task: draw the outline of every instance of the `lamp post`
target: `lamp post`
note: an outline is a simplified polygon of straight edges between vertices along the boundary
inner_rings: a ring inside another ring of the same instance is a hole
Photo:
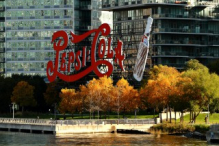
[[[56,120],[56,103],[54,103],[54,120]]]
[[[14,118],[14,110],[15,106],[14,108],[15,102],[12,102],[13,115],[13,120]]]
[[[208,105],[208,119],[207,124],[209,124],[209,115],[210,117],[209,112],[209,103]]]

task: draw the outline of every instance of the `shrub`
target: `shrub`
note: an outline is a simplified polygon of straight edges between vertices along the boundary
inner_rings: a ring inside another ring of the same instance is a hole
[[[160,124],[152,126],[149,131],[153,133],[157,133],[157,131],[160,131],[162,133],[169,133],[167,134],[176,133],[182,133],[191,132],[195,130],[195,127],[191,125],[181,124],[176,124],[166,123],[162,123],[164,124]]]
[[[194,125],[195,129],[195,131],[197,131],[201,133],[207,133],[205,132],[209,131],[210,127],[209,125],[199,124],[201,125]]]

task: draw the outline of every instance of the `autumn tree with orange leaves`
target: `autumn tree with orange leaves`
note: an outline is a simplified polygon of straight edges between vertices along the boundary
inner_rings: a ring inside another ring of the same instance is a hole
[[[100,114],[100,111],[104,111],[105,112],[109,111],[111,103],[111,93],[113,85],[113,82],[111,78],[107,78],[107,76],[105,76],[98,79],[94,79],[90,81],[89,82],[86,86],[86,90],[83,90],[81,94],[85,94],[83,92],[87,93],[87,95],[85,101],[85,103],[89,106],[87,106],[89,110],[88,110],[90,113],[90,115],[96,111],[97,111],[98,115],[98,119]]]
[[[107,77],[108,76],[104,76],[104,77],[99,78],[99,82],[101,87],[101,97],[99,98],[102,98],[101,110],[104,112],[105,112],[105,117],[106,119],[106,115],[107,113],[109,117],[109,112],[111,109],[113,104],[112,95],[113,97],[112,93],[114,88],[113,87],[113,81],[112,79]]]
[[[47,86],[46,92],[44,94],[44,98],[47,104],[50,105],[54,104],[55,103],[59,103],[60,101],[59,92],[57,90],[57,86],[56,88],[57,84],[56,82],[51,82],[53,83],[48,83]]]
[[[80,97],[81,101],[81,114],[83,119],[83,114],[85,111],[89,111],[88,108],[87,104],[86,103],[86,99],[88,94],[88,90],[86,86],[84,85],[80,85],[79,87],[78,96]]]
[[[215,74],[209,74],[208,68],[198,62],[198,60],[191,60],[186,63],[186,69],[183,73],[178,72],[175,68],[160,65],[155,67],[151,69],[150,73],[150,77],[146,85],[140,90],[141,100],[149,106],[153,108],[162,108],[167,107],[171,112],[170,108],[172,108],[176,111],[181,111],[181,122],[183,122],[183,115],[184,111],[189,110],[190,112],[191,121],[195,122],[196,118],[202,110],[206,109],[208,105],[212,104],[216,100],[218,99],[219,95],[219,77]],[[171,121],[171,113],[170,115],[170,123]]]
[[[175,95],[177,91],[177,87],[176,85],[180,76],[180,73],[175,69],[176,68],[159,65],[160,66],[154,66],[154,67],[150,72],[150,77],[147,84],[140,90],[141,98],[142,101],[146,101],[150,107],[155,109],[157,110],[161,108],[168,107],[169,111],[172,105],[171,102],[170,97]]]
[[[101,112],[105,112],[105,119],[107,113],[109,116],[109,111],[114,111],[118,113],[118,116],[121,111],[125,114],[127,112],[133,111],[139,108],[140,102],[140,98],[137,90],[130,86],[127,80],[123,79],[123,78],[117,82],[116,86],[113,86],[113,82],[111,78],[105,76],[98,79],[94,79],[89,81],[86,85],[82,85],[79,87],[79,91],[76,92],[74,89],[62,89],[61,94],[60,92],[61,102],[59,108],[59,110],[63,113],[74,111],[76,110],[76,106],[82,113],[85,110],[90,112],[90,118],[93,116],[96,111],[98,115],[98,119]],[[69,109],[72,108],[72,110]]]
[[[29,106],[36,106],[37,103],[36,102],[33,95],[34,95],[34,86],[30,85],[29,84],[28,82],[24,81],[20,81],[14,88],[12,94],[11,101],[14,102],[22,107],[22,115],[24,111],[24,107]]]
[[[118,118],[121,111],[123,112],[123,118],[125,115],[125,113],[133,110],[138,109],[139,103],[140,105],[140,100],[139,96],[138,91],[131,86],[129,85],[128,81],[123,78],[119,80],[114,88],[113,96],[114,106],[113,110],[118,113]]]
[[[80,97],[79,96],[78,92],[75,91],[75,89],[62,89],[60,95],[61,101],[59,105],[59,109],[61,113],[65,114],[66,112],[70,112],[72,115],[72,119],[73,117],[74,112],[79,111],[81,110],[82,106],[82,101]]]
[[[91,115],[96,111],[98,111],[98,115],[99,113],[99,112],[101,109],[101,97],[100,99],[101,93],[101,88],[98,81],[95,79],[94,79],[90,81],[89,82],[86,86],[88,93],[86,97],[85,102],[87,104],[88,110],[90,113],[90,117],[91,119]]]

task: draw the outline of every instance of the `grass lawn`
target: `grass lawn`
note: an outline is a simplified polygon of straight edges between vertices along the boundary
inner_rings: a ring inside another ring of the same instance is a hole
[[[50,118],[54,119],[54,115],[52,114],[46,114],[40,113],[42,114],[33,113],[29,112],[31,113],[26,113],[26,114],[22,116],[21,113],[17,113],[15,114],[15,118],[37,118],[38,115],[40,119],[50,119]],[[210,124],[219,123],[219,113],[213,113],[215,114],[210,114]],[[196,123],[194,124],[205,124],[205,116],[208,114],[198,114],[200,115],[196,118]],[[143,115],[145,114],[140,114],[136,116],[136,119],[144,119],[153,118],[153,114]],[[12,118],[12,114],[0,114],[0,118]],[[189,123],[190,116],[189,114],[184,116],[184,123]],[[118,119],[118,115],[114,114],[110,114],[109,116],[110,117],[106,119]],[[135,119],[135,115],[133,114],[128,114],[124,116],[129,119]],[[79,114],[75,114],[73,118],[74,119],[82,119],[82,116]],[[83,119],[90,119],[89,114],[90,113],[87,113],[83,115]],[[63,119],[64,116],[60,114],[55,116],[58,117],[56,118]],[[67,116],[66,114],[66,119],[71,120],[72,118],[70,114],[68,114]],[[105,119],[105,115],[103,113],[101,116],[101,119]],[[121,113],[120,118],[121,119],[123,119],[123,115]],[[95,115],[95,119],[98,119],[97,114]],[[181,122],[179,121],[181,120],[177,119],[177,123]],[[156,117],[159,115],[157,114],[154,116]],[[173,123],[176,121],[172,120]]]
[[[210,114],[210,119],[209,120],[210,124],[212,124],[219,123],[219,113],[213,113],[215,114]],[[199,114],[199,115],[196,119],[196,123],[194,124],[205,124],[205,116],[208,114]],[[190,119],[190,114],[184,116],[184,121],[185,123],[189,123]],[[177,123],[178,122],[181,120],[177,119]]]
[[[137,114],[136,119],[144,119],[153,118],[153,115],[138,115]],[[110,119],[118,119],[118,115],[109,115],[109,120]],[[135,116],[133,115],[125,115],[126,118],[131,119],[135,119]],[[82,118],[79,114],[78,116],[74,116],[74,119],[82,119]],[[86,115],[82,117],[85,119],[90,119],[89,115]],[[101,119],[105,119],[105,116],[106,115],[102,115],[101,118]],[[68,119],[72,119],[72,118],[70,115],[66,118]],[[120,119],[123,119],[123,115],[120,115]],[[95,118],[96,119],[98,119],[97,114]],[[108,117],[106,118],[107,120],[108,118]],[[157,116],[159,115],[154,115]],[[63,119],[63,116],[62,117]]]
[[[16,114],[15,113],[15,118],[37,118],[39,116],[40,119],[50,119],[50,118],[54,119],[54,115],[52,114],[44,114],[40,113],[42,114],[32,113],[26,113],[23,115],[20,114],[22,113]],[[75,114],[73,118],[73,119],[90,119],[89,113],[83,115],[83,118],[82,117],[80,114]],[[153,118],[153,115],[138,115],[137,114],[136,119],[144,119]],[[12,118],[12,114],[5,114],[1,115],[0,113],[0,118]],[[109,115],[109,118],[107,117],[106,119],[114,119],[118,119],[118,115],[114,114],[110,114],[112,115]],[[126,118],[131,119],[135,119],[135,115],[127,114],[129,115],[125,115]],[[67,120],[71,120],[72,118],[73,117],[69,114],[67,114],[66,117]],[[60,114],[55,116],[58,118],[63,120],[64,116]],[[105,115],[101,115],[101,119],[105,119],[105,117]],[[123,119],[123,115],[120,115],[120,119]],[[97,114],[95,115],[95,119],[98,119]],[[156,113],[155,117],[158,116]]]

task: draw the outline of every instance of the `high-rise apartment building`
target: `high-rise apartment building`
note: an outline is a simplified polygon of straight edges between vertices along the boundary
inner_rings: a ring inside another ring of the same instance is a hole
[[[5,13],[4,1],[0,1],[0,74],[4,73],[5,71],[5,29],[4,25],[5,19],[4,13]]]
[[[183,68],[186,61],[190,59],[197,59],[202,63],[206,65],[211,61],[219,58],[219,0],[208,0],[204,1],[194,0],[102,0],[102,10],[109,11],[113,11],[113,24],[114,36],[122,39],[124,44],[124,49],[126,53],[126,60],[125,64],[129,71],[133,71],[135,61],[139,42],[143,34],[146,24],[146,19],[149,15],[154,19],[152,31],[150,54],[151,58],[148,61],[148,65],[152,65],[161,64],[175,67],[179,69]]]
[[[7,76],[14,74],[20,73],[27,74],[38,74],[46,77],[46,68],[48,60],[54,60],[54,51],[51,43],[51,39],[54,32],[60,30],[64,30],[70,34],[70,30],[76,34],[81,34],[93,28],[98,27],[101,23],[100,17],[103,13],[98,10],[101,2],[100,0],[5,0],[1,0],[0,3],[0,61],[0,72]]]
[[[51,37],[54,31],[60,30],[60,29],[64,30],[69,31],[73,30],[74,26],[73,21],[74,17],[74,4],[72,0],[53,0],[55,1],[47,0],[38,0],[40,1],[32,0],[6,0],[5,3],[5,74],[10,75],[14,73],[35,74],[45,74],[46,65],[49,60],[53,60],[54,54],[51,42]]]

